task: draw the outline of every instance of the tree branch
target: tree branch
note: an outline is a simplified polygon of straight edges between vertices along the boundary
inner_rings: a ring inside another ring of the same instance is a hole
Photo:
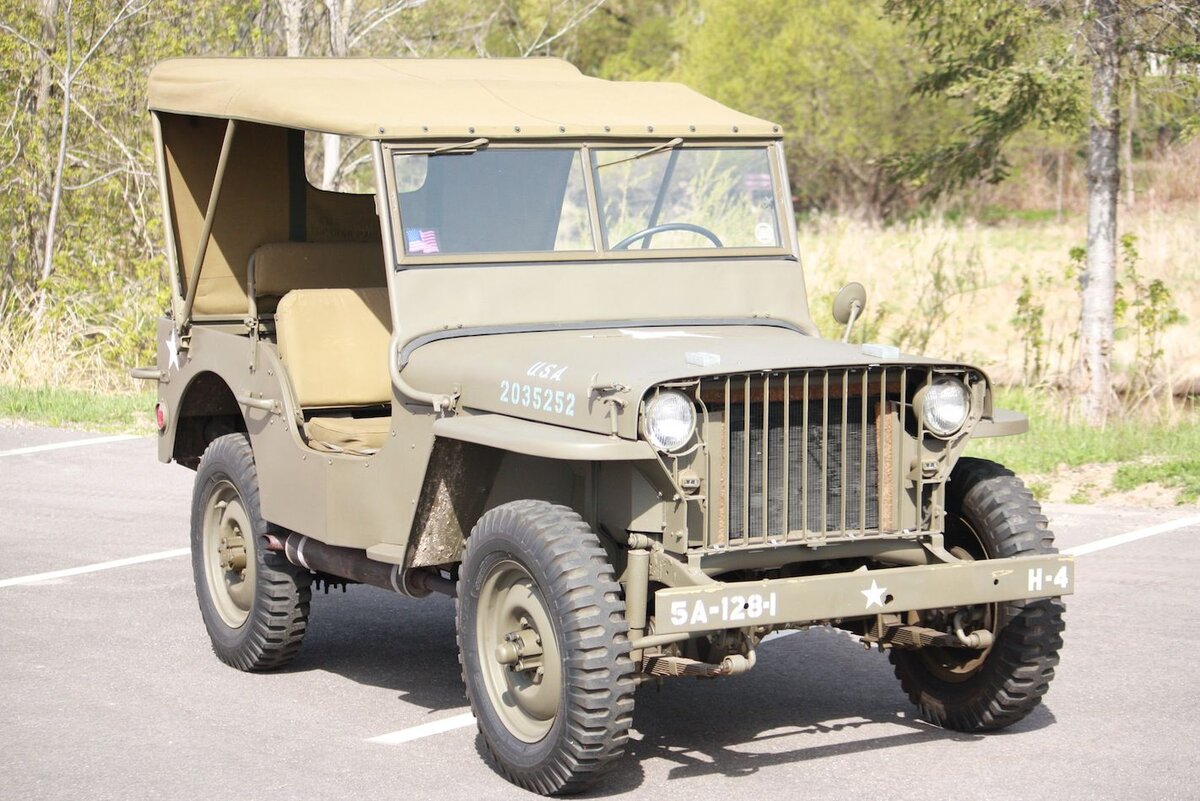
[[[362,21],[362,27],[353,31],[349,37],[349,45],[352,49],[366,36],[377,27],[401,12],[425,5],[428,0],[401,0],[385,10],[378,9],[367,15]],[[413,55],[418,55],[417,51],[405,37],[400,37],[403,42]],[[377,19],[371,20],[372,14],[376,15]]]

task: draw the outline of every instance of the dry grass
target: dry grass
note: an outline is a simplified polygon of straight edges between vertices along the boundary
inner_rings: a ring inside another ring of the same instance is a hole
[[[155,321],[166,306],[167,292],[153,279],[122,280],[114,275],[108,284],[83,288],[74,285],[56,294],[39,321],[32,312],[37,302],[32,293],[21,292],[10,296],[6,308],[0,308],[0,384],[17,387],[69,389],[101,393],[136,393],[144,389],[144,383],[130,378],[129,368],[153,362]]]
[[[921,220],[885,227],[843,218],[821,218],[800,228],[813,315],[826,333],[837,331],[829,312],[831,295],[846,281],[859,280],[868,289],[868,309],[861,332],[871,341],[892,342],[933,355],[976,364],[1001,383],[1022,383],[1025,342],[1012,324],[1023,275],[1047,285],[1038,293],[1046,308],[1044,325],[1049,375],[1066,377],[1077,360],[1075,341],[1080,305],[1077,280],[1067,277],[1070,249],[1086,242],[1086,220],[1080,215],[1068,215],[1061,221],[1010,221],[988,225],[972,221]],[[1141,277],[1163,279],[1187,320],[1169,331],[1164,340],[1166,376],[1174,385],[1186,378],[1200,380],[1200,354],[1196,347],[1196,323],[1200,315],[1200,203],[1174,204],[1169,209],[1147,202],[1120,212],[1121,231],[1137,235]],[[1118,370],[1131,366],[1134,343],[1119,336],[1113,362]],[[930,320],[930,309],[940,312]]]

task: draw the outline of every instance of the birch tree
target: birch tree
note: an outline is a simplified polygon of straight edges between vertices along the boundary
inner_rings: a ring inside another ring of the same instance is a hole
[[[1180,62],[1200,63],[1200,4],[1189,0],[989,0],[978,3],[959,3],[952,0],[888,0],[886,7],[893,17],[906,23],[929,54],[933,68],[915,85],[918,93],[946,95],[969,104],[972,117],[955,142],[896,160],[894,168],[925,183],[934,195],[981,176],[994,181],[1004,179],[1007,166],[1002,148],[1014,133],[1031,126],[1069,128],[1086,118],[1088,149],[1088,203],[1086,268],[1081,277],[1079,392],[1084,420],[1095,427],[1105,425],[1115,396],[1111,373],[1114,326],[1121,122],[1119,95],[1122,69],[1134,54],[1150,54]],[[1086,94],[1080,84],[1085,75],[1091,88]],[[1086,110],[1079,102],[1087,95]]]
[[[1091,113],[1089,122],[1087,167],[1088,197],[1086,269],[1081,277],[1082,303],[1080,328],[1082,401],[1084,420],[1095,426],[1103,425],[1107,417],[1112,393],[1111,356],[1113,342],[1116,269],[1120,115],[1118,102],[1120,78],[1120,18],[1117,0],[1093,0],[1094,5],[1086,25],[1088,54],[1091,65]]]

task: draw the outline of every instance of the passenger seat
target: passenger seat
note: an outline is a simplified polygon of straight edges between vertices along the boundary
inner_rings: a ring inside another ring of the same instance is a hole
[[[391,326],[387,290],[383,288],[298,289],[285,293],[274,314],[279,354],[290,376],[295,397],[307,416],[303,433],[311,448],[326,451],[370,455],[381,448],[389,435],[391,416],[355,416],[370,407],[391,406],[392,392],[388,363]]]

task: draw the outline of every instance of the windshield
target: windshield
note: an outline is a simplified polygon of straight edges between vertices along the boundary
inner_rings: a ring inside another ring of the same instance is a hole
[[[480,147],[474,150],[394,154],[394,166],[401,227],[399,238],[407,255],[563,253],[594,254],[598,248],[610,251],[721,248],[778,248],[782,247],[768,147],[685,147],[675,140],[651,147],[584,149],[576,147],[506,148]],[[585,180],[584,161],[590,162],[591,182]],[[593,201],[598,214],[594,222],[591,210]]]
[[[395,165],[404,248],[407,254],[450,254],[579,251],[594,251],[580,151],[565,149],[510,149],[457,154],[396,154]]]
[[[594,172],[605,244],[611,250],[716,247],[735,248],[780,247],[780,240],[768,154],[765,148],[676,148],[653,151],[616,149],[594,151]]]

